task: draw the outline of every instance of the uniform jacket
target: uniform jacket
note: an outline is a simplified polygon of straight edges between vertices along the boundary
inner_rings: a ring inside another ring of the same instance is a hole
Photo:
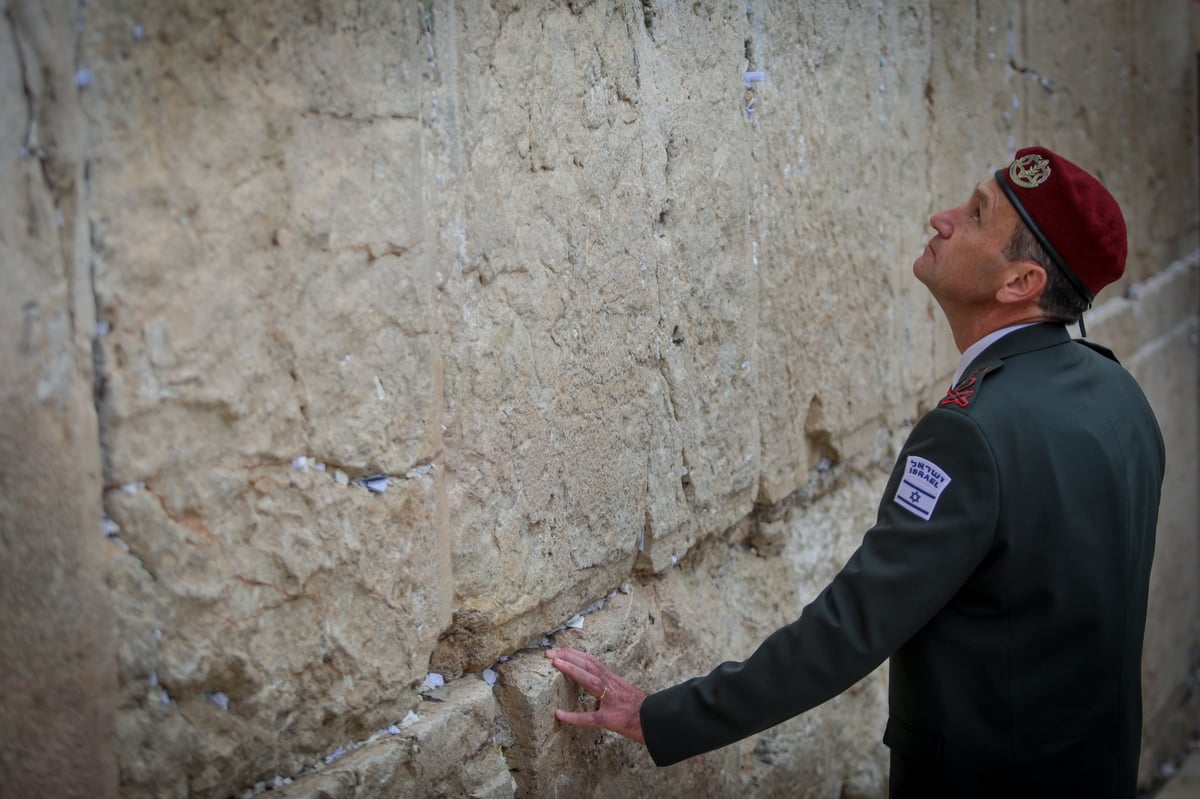
[[[842,570],[796,621],[774,632],[746,661],[725,663],[710,673],[647,697],[640,714],[649,751],[658,765],[667,765],[765,729],[838,695],[890,657],[889,718],[883,740],[891,751],[891,797],[1134,797],[1140,740],[1140,660],[1164,457],[1162,433],[1140,388],[1107,350],[1072,340],[1062,325],[1039,324],[1010,333],[983,351],[941,402],[916,424],[902,450],[881,499],[876,523]]]

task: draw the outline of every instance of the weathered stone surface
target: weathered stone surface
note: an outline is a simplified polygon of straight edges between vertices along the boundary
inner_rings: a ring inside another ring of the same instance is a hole
[[[116,689],[113,649],[113,609],[102,584],[101,470],[96,413],[92,401],[92,339],[96,317],[87,257],[87,203],[83,139],[87,125],[77,98],[73,2],[4,4],[0,23],[0,220],[0,600],[5,612],[0,627],[0,792],[1,796],[116,797],[117,773],[112,734]]]
[[[923,241],[922,216],[929,202],[930,180],[922,150],[928,127],[922,95],[929,68],[929,50],[903,44],[925,40],[930,17],[926,9],[825,4],[802,9],[766,6],[750,15],[751,68],[764,70],[766,78],[752,90],[756,115],[744,134],[754,143],[751,258],[761,286],[761,321],[754,363],[763,448],[758,495],[760,502],[777,502],[811,479],[815,471],[850,458],[868,443],[872,429],[897,415],[894,403],[920,386],[933,365],[917,357],[903,370],[889,360],[897,341],[926,354],[929,326],[911,330],[910,317],[920,318],[929,300],[913,287],[910,266]],[[877,202],[885,185],[888,201]]]
[[[472,66],[443,74],[436,124],[446,142],[436,179],[449,192],[442,213],[453,231],[439,279],[447,395],[446,450],[450,511],[457,521],[454,570],[460,634],[482,618],[492,652],[504,651],[555,625],[626,578],[637,560],[644,569],[662,570],[703,534],[724,528],[749,511],[755,492],[758,442],[752,369],[758,281],[749,259],[750,148],[741,111],[744,11],[734,3],[661,10],[649,25],[635,6],[526,4],[507,13],[472,4],[463,14],[438,17],[434,51],[440,69],[449,70],[452,50]],[[703,35],[708,45],[699,53],[692,44]]]
[[[800,718],[734,746],[664,769],[657,769],[642,748],[606,732],[562,726],[553,717],[554,708],[595,704],[559,674],[537,650],[500,665],[499,699],[516,741],[506,752],[522,796],[582,795],[617,797],[632,795],[693,796],[879,796],[884,788],[884,761],[881,737],[886,687],[883,673],[868,677],[848,693]],[[611,595],[602,608],[584,617],[583,628],[557,633],[554,643],[588,650],[649,691],[704,672],[724,660],[745,658],[775,627],[792,620],[836,572],[873,516],[873,501],[886,474],[876,470],[843,481],[843,490],[807,506],[793,508],[778,524],[779,554],[765,558],[742,543],[711,542],[685,563],[650,582]],[[863,741],[877,742],[864,750]]]
[[[86,53],[95,77],[85,102],[98,127],[92,143],[93,240],[100,314],[109,332],[99,342],[105,381],[101,395],[107,466],[105,506],[133,560],[114,581],[138,586],[121,626],[125,692],[120,730],[127,795],[150,795],[184,774],[189,794],[219,796],[271,774],[288,773],[332,746],[395,722],[417,699],[413,689],[427,670],[429,649],[449,619],[449,552],[440,507],[438,354],[432,338],[432,278],[424,242],[419,73],[424,57],[409,44],[422,33],[419,7],[258,4],[252,9],[181,3],[85,9]],[[388,477],[386,494],[353,483],[376,474]]]
[[[1200,414],[1180,414],[1169,411],[1176,398],[1194,393],[1200,382],[1200,319],[1179,310],[1200,307],[1200,253],[1136,287],[1136,301],[1127,303],[1140,346],[1124,360],[1146,392],[1159,417],[1167,447],[1167,462],[1155,560],[1151,576],[1150,611],[1143,653],[1143,704],[1145,717],[1141,773],[1155,776],[1160,766],[1181,751],[1180,742],[1193,736],[1200,702],[1194,686],[1200,669],[1197,616],[1200,612],[1200,583],[1194,577],[1200,558],[1200,546],[1193,521],[1200,516],[1200,468],[1193,454],[1200,451]]]
[[[432,796],[501,799],[513,796],[515,787],[495,733],[498,721],[492,689],[476,677],[456,681],[439,702],[425,702],[418,708],[421,719],[394,731],[382,731],[377,739],[332,760],[332,764],[269,793],[282,799],[368,799],[385,796],[395,799],[421,799]]]
[[[935,304],[910,274],[936,209],[957,203],[1021,144],[1046,143],[1103,175],[1125,207],[1131,234],[1130,277],[1104,294],[1088,325],[1146,384],[1172,446],[1146,655],[1148,759],[1168,751],[1195,716],[1180,709],[1200,612],[1195,576],[1197,234],[1195,49],[1185,2],[1147,12],[1126,1],[1028,3],[534,2],[446,3],[16,2],[5,3],[0,68],[0,237],[4,381],[3,446],[6,653],[18,652],[34,618],[59,632],[4,677],[92,691],[115,665],[120,689],[95,691],[95,719],[11,715],[34,740],[70,741],[60,725],[116,726],[74,761],[109,764],[116,746],[123,796],[230,797],[294,776],[293,795],[877,796],[884,795],[883,671],[809,714],[740,744],[660,772],[637,747],[609,735],[557,726],[551,710],[578,697],[533,649],[546,633],[597,652],[646,688],[661,687],[748,652],[820,591],[869,527],[892,456],[912,421],[939,396],[958,356]],[[414,707],[426,720],[311,772],[313,763],[402,719]],[[420,700],[415,688],[429,670],[450,677],[445,704]],[[473,676],[507,654],[495,696]],[[566,619],[608,597],[580,631],[560,631]],[[117,616],[116,657],[104,655],[109,603]],[[30,746],[5,727],[5,764]],[[47,606],[29,581],[65,589]]]
[[[1182,4],[1148,13],[1136,3],[1113,3],[1085,15],[1067,14],[1068,2],[1062,0],[1030,7],[1023,21],[1025,34],[1021,65],[1027,91],[1022,109],[1029,131],[1049,146],[1056,147],[1103,178],[1121,204],[1130,230],[1130,259],[1125,279],[1106,291],[1112,297],[1132,283],[1144,279],[1195,248],[1197,219],[1192,199],[1177,204],[1166,198],[1195,195],[1195,166],[1196,126],[1195,49],[1189,19]],[[1148,120],[1171,120],[1170,124],[1147,124]],[[1063,47],[1068,38],[1079,45]]]
[[[428,544],[381,535],[376,531],[409,529],[419,519],[410,508],[429,500],[421,480],[404,481],[379,497],[356,487],[338,487],[327,474],[284,473],[285,485],[272,485],[270,474],[259,477],[246,500],[245,517],[260,519],[252,529],[277,549],[257,557],[227,543],[201,519],[173,516],[151,485],[129,496],[119,489],[109,499],[109,508],[138,561],[119,564],[136,586],[122,629],[123,646],[121,667],[130,690],[124,712],[148,715],[125,729],[143,736],[142,728],[199,724],[201,729],[217,728],[222,735],[193,740],[191,791],[243,768],[239,780],[248,785],[267,773],[292,773],[301,761],[329,747],[331,740],[353,738],[396,721],[417,699],[411,691],[426,669],[418,649],[397,647],[397,641],[423,637],[431,641],[438,628],[429,624],[422,603],[429,600],[413,566],[428,562]],[[153,750],[167,745],[163,756],[170,760],[169,740],[153,733],[137,748],[139,771],[158,758]],[[278,743],[262,750],[261,759],[247,762],[232,743],[248,735]],[[315,515],[327,521],[327,539],[302,521]],[[159,589],[163,574],[170,574],[171,592]],[[219,694],[227,698],[227,709],[213,699]],[[306,697],[327,697],[313,706]]]

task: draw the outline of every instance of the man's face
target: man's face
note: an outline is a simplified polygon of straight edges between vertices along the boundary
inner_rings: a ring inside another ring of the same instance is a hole
[[[1002,281],[1001,269],[1010,263],[1003,251],[1010,239],[1018,219],[1016,212],[997,184],[994,177],[977,186],[965,203],[936,213],[930,219],[930,223],[937,233],[914,263],[913,272],[945,309],[949,303],[962,308],[994,302]]]

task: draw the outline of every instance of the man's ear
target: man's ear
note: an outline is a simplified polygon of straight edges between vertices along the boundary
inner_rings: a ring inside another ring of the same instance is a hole
[[[1036,302],[1041,295],[1047,283],[1047,277],[1045,269],[1037,263],[1031,261],[1021,260],[1010,263],[1005,281],[997,292],[996,298],[999,303],[1020,303],[1032,301]]]

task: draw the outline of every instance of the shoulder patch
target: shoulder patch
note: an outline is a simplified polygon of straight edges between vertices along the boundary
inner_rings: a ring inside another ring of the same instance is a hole
[[[971,404],[979,388],[979,384],[987,373],[997,366],[997,364],[990,364],[977,370],[969,376],[963,379],[955,386],[951,388],[940,402],[939,406],[943,407],[951,405],[964,408]]]
[[[942,493],[951,481],[950,476],[933,462],[922,457],[909,455],[893,501],[915,515],[927,521],[930,519]]]

